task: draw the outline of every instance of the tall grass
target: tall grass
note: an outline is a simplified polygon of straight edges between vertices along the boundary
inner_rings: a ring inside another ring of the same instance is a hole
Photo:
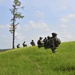
[[[51,49],[44,49],[43,47],[41,48],[35,47],[37,46],[33,47],[21,48],[8,51],[2,52],[0,54],[0,75],[75,75],[75,42],[65,42],[67,43],[63,43],[57,48],[57,52],[56,53],[52,53]]]

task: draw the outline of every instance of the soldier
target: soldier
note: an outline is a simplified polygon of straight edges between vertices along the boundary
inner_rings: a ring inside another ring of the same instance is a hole
[[[26,45],[24,40],[23,45],[23,47],[27,47],[27,43]]]
[[[44,44],[44,47],[46,50],[47,46],[47,38],[46,36],[43,40]]]
[[[44,39],[44,47],[45,49],[50,48],[50,36],[46,36],[48,37]]]
[[[61,43],[61,41],[58,37],[57,39],[57,34],[56,33],[52,33],[52,36],[50,41],[51,43],[51,48],[53,53],[57,52],[56,51],[56,49]]]
[[[17,48],[20,48],[20,44],[19,45],[18,43]]]
[[[39,41],[38,39],[37,44],[39,48],[44,46],[44,44],[42,40],[44,38],[40,37],[39,36]]]
[[[32,46],[35,46],[35,43],[33,39],[30,43]]]

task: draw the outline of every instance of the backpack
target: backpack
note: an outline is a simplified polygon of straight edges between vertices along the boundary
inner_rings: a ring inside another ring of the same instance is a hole
[[[58,38],[54,38],[54,43],[56,48],[57,47],[61,44],[61,40]]]

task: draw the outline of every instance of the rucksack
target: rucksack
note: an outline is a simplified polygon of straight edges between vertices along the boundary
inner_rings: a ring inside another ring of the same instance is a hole
[[[54,38],[54,43],[56,48],[57,47],[61,44],[61,40],[58,38]]]

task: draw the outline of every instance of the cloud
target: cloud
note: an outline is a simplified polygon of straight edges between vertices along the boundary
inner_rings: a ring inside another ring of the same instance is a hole
[[[64,30],[60,33],[63,33],[61,35],[62,41],[65,41],[74,40],[74,39],[71,33],[69,32],[65,29],[62,29]]]
[[[75,18],[75,14],[68,14],[70,15],[66,16],[67,18],[72,19],[70,18]]]
[[[64,10],[67,10],[67,7],[63,5],[60,7]]]
[[[60,19],[61,22],[66,23],[70,22],[71,20],[75,18],[75,14],[71,14],[67,15],[61,18]]]
[[[15,36],[17,40],[21,40],[25,38],[23,34],[23,33],[16,31],[15,34]]]
[[[61,24],[60,27],[61,25],[61,29],[59,33],[60,37],[62,41],[71,41],[75,40],[75,35],[72,33],[74,33],[73,30],[73,25],[68,24],[70,25],[67,24]],[[72,29],[71,30],[71,28],[72,28]]]
[[[44,22],[39,22],[29,21],[29,23],[24,26],[25,29],[24,30],[37,29],[44,30],[48,30],[49,29],[48,24],[47,24]]]
[[[60,26],[63,28],[67,28],[67,25],[63,24]]]
[[[4,29],[9,28],[9,25],[0,25],[0,29]]]
[[[45,17],[44,16],[43,12],[42,12],[38,10],[37,9],[36,14],[37,16],[41,18]]]
[[[59,20],[64,23],[70,22],[69,21],[69,19],[65,17],[64,17]]]
[[[48,25],[46,23],[42,22],[38,22],[30,21],[30,26],[31,24],[32,28],[44,29],[48,27]]]

